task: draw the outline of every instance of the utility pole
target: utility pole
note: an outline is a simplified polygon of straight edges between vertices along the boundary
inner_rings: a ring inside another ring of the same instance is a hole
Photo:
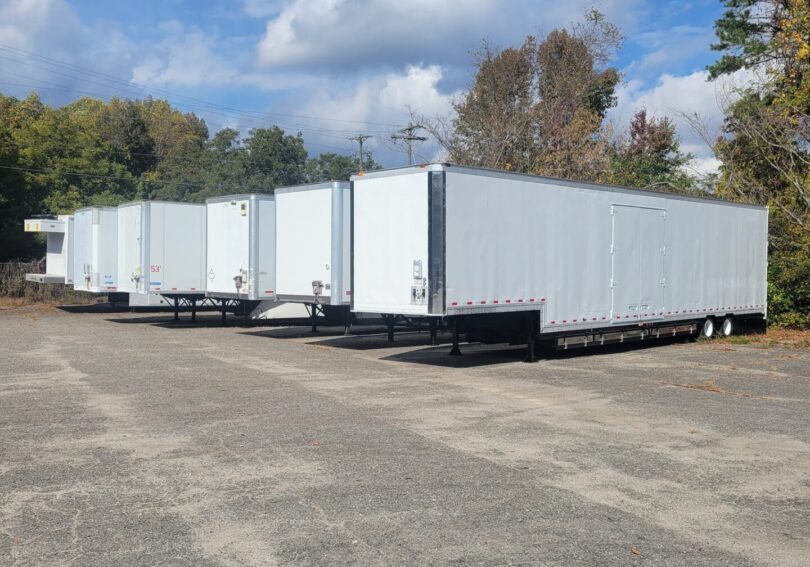
[[[349,138],[350,141],[357,141],[359,145],[358,164],[358,172],[363,171],[363,147],[364,141],[373,137],[374,136],[369,135],[357,134],[357,135]]]
[[[408,165],[413,165],[413,141],[426,141],[428,137],[422,136],[417,136],[414,134],[416,130],[424,128],[419,125],[415,125],[411,123],[397,133],[392,135],[391,138],[393,141],[404,140],[406,145],[408,161]]]

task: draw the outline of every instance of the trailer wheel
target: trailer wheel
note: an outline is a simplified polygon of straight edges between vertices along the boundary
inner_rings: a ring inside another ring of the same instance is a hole
[[[705,320],[701,329],[700,334],[701,338],[712,338],[715,333],[715,324],[713,318],[710,317]]]
[[[732,335],[734,331],[734,323],[732,317],[726,317],[721,324],[720,333],[723,337],[727,337]]]

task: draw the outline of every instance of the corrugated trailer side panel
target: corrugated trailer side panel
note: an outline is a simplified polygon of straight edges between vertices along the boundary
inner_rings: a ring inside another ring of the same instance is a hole
[[[65,283],[71,285],[74,283],[74,262],[73,257],[75,245],[74,244],[75,231],[74,224],[74,219],[73,215],[64,215],[59,218],[65,221],[65,231],[62,246],[62,261],[64,265]]]
[[[201,293],[205,290],[206,252],[206,209],[204,205],[155,201],[150,203],[150,214],[149,261],[146,268],[149,272],[150,283],[149,288],[152,293]]]
[[[255,211],[254,224],[252,230],[256,235],[251,241],[251,257],[250,278],[252,282],[252,288],[249,293],[250,299],[269,299],[275,297],[276,277],[275,271],[276,263],[276,204],[274,198],[264,197],[254,197],[252,202]]]
[[[446,305],[448,314],[489,312],[530,308],[541,303],[545,332],[669,318],[693,318],[711,313],[763,312],[765,308],[765,265],[767,221],[766,210],[701,200],[693,200],[545,180],[541,182],[528,177],[491,175],[449,169],[446,174]]]
[[[371,176],[355,180],[353,191],[353,267],[352,310],[356,312],[414,315],[427,315],[428,309],[426,297],[414,297],[414,291],[420,291],[427,276],[428,253],[428,171],[417,171],[409,174],[380,177]]]
[[[342,218],[342,226],[341,226],[342,238],[336,253],[340,255],[342,266],[341,273],[342,303],[351,304],[352,297],[351,264],[352,247],[351,206],[351,189],[347,187],[341,191],[341,210],[336,214]],[[333,257],[333,265],[337,262]]]

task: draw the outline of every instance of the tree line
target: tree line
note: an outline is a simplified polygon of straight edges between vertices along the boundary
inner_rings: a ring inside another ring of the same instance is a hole
[[[0,94],[0,261],[13,258],[30,258],[41,255],[41,243],[22,232],[22,222],[29,215],[39,213],[66,214],[88,205],[115,205],[132,200],[153,199],[199,202],[213,196],[250,192],[269,193],[276,187],[335,179],[347,179],[359,166],[352,157],[330,153],[309,158],[301,133],[289,134],[277,126],[251,129],[243,137],[236,129],[224,128],[211,135],[204,120],[192,113],[181,112],[162,99],[129,100],[114,98],[107,102],[92,98],[82,98],[57,109],[44,104],[36,94],[20,99]],[[379,167],[367,153],[363,165],[366,170]]]

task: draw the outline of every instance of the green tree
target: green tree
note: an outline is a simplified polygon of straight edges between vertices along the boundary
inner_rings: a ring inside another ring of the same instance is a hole
[[[782,324],[810,326],[810,201],[810,63],[810,5],[804,0],[774,0],[755,2],[748,0],[726,0],[726,12],[715,25],[719,41],[713,48],[723,53],[718,62],[709,67],[711,77],[715,78],[742,69],[752,70],[762,79],[739,91],[737,100],[726,109],[723,134],[715,145],[715,151],[722,163],[717,193],[725,197],[769,205],[771,214],[769,226],[769,294],[772,320]]]
[[[634,115],[629,128],[629,139],[614,143],[611,153],[611,182],[616,184],[641,188],[674,190],[680,192],[693,191],[694,181],[683,169],[694,157],[690,154],[684,154],[680,149],[680,142],[673,122],[668,118],[655,119],[648,116],[646,109],[641,109]]]
[[[245,155],[245,185],[248,190],[255,192],[267,193],[276,187],[300,184],[305,182],[307,152],[304,146],[303,136],[299,133],[295,135],[288,135],[280,128],[276,126],[269,128],[252,129],[244,141]]]
[[[357,160],[352,157],[340,155],[331,152],[322,153],[317,157],[308,159],[306,165],[306,183],[314,183],[335,180],[349,180],[352,174],[356,173],[358,164]],[[365,171],[369,171],[382,168],[374,160],[372,154],[364,151],[364,161],[362,169]]]

